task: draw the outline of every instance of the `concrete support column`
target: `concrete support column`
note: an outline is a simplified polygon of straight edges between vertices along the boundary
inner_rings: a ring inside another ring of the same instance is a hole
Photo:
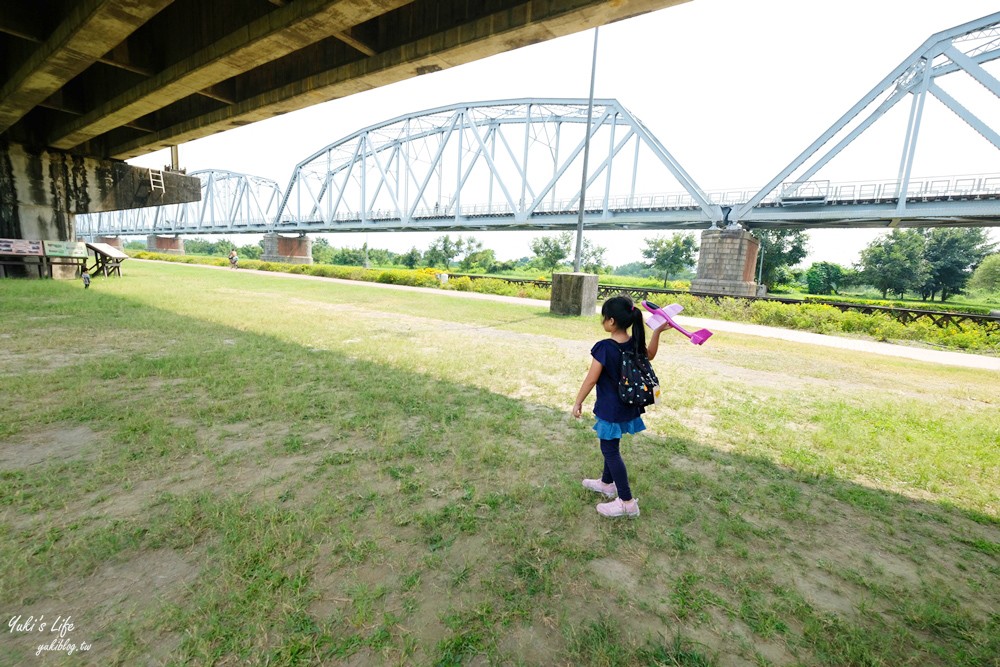
[[[49,148],[40,149],[0,140],[0,238],[26,240],[77,241],[76,215],[122,209],[195,201],[200,199],[201,186],[199,178],[175,173],[164,173],[164,189],[153,191],[149,180],[149,170],[129,165],[121,161],[78,155]],[[54,276],[61,277],[65,271],[53,271]],[[9,271],[13,275],[19,275],[18,271]]]
[[[178,236],[159,236],[154,234],[146,236],[146,241],[147,251],[183,255],[185,254],[184,245],[184,241]]]
[[[311,239],[304,235],[293,237],[284,237],[277,233],[268,233],[263,236],[263,253],[261,259],[264,261],[297,264],[313,264],[311,251],[312,245]]]
[[[580,273],[554,273],[552,277],[552,284],[550,306],[550,313],[562,315],[594,315],[596,308],[598,285],[598,276],[594,274]]]
[[[744,229],[725,229],[717,230],[709,229],[702,233],[696,277],[691,284],[691,291],[695,293],[705,293],[732,296],[757,296],[757,286],[754,278],[760,242]]]
[[[124,250],[124,244],[121,236],[96,236],[96,242],[106,244],[116,248],[120,250]]]

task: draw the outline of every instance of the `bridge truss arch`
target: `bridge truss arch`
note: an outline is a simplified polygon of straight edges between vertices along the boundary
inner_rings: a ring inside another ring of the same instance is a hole
[[[201,180],[201,200],[195,202],[89,214],[76,216],[77,234],[86,237],[125,235],[220,233],[256,233],[267,231],[277,214],[283,193],[277,182],[262,177],[224,170],[213,169],[195,171],[190,173]]]
[[[583,176],[583,157],[588,124],[588,99],[519,99],[456,104],[403,116],[365,128],[316,152],[295,167],[273,228],[274,232],[483,229],[572,229],[577,223]],[[673,216],[679,226],[706,227],[723,219],[722,211],[638,119],[614,99],[598,99],[593,104],[585,202],[585,224],[589,229],[660,228]]]
[[[1000,11],[932,35],[752,197],[733,207],[729,224],[748,227],[813,226],[975,226],[1000,224],[1000,173],[917,179],[912,172],[923,125],[928,100],[935,99],[995,150],[1000,152],[1000,126],[997,122],[1000,99],[1000,77],[986,68],[1000,60]],[[905,99],[911,103],[900,144],[898,172],[895,179],[865,184],[838,184],[817,178],[826,166]],[[976,82],[970,89],[961,87],[964,82]],[[973,94],[985,91],[983,100]]]

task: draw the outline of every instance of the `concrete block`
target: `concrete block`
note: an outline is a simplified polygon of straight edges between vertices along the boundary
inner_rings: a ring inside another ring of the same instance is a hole
[[[554,273],[552,279],[552,294],[550,302],[550,313],[562,315],[594,315],[596,308],[598,285],[598,275],[583,273]]]

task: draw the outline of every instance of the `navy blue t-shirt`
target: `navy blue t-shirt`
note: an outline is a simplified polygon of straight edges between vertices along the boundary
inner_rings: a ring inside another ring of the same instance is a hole
[[[618,387],[620,382],[622,349],[630,349],[633,344],[631,338],[626,343],[619,343],[609,338],[598,341],[592,348],[591,353],[592,357],[602,364],[603,368],[596,385],[597,397],[593,413],[600,419],[614,423],[629,422],[644,413],[644,408],[635,406],[627,406],[621,402],[618,392]]]

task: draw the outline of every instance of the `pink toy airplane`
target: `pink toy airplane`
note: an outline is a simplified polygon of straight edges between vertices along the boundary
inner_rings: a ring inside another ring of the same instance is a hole
[[[684,309],[683,307],[675,303],[662,308],[651,302],[643,300],[640,304],[652,314],[646,321],[646,325],[653,329],[660,328],[665,323],[678,331],[690,339],[693,344],[700,345],[713,335],[711,331],[703,329],[690,333],[677,324],[672,318]]]

